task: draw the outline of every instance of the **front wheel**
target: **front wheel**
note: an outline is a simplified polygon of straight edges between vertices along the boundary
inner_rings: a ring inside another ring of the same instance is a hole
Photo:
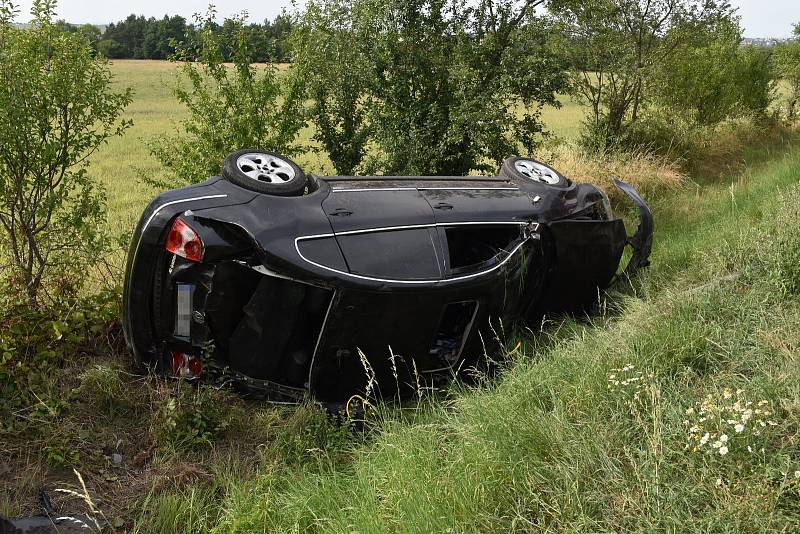
[[[513,157],[505,160],[502,165],[501,173],[507,176],[523,180],[530,180],[545,185],[558,188],[564,188],[569,186],[569,181],[554,169],[545,164],[529,158]]]
[[[299,166],[286,157],[267,151],[255,149],[244,149],[232,153],[225,158],[222,167],[222,176],[229,181],[246,189],[265,194],[279,196],[299,196],[303,194],[306,184],[306,176]]]

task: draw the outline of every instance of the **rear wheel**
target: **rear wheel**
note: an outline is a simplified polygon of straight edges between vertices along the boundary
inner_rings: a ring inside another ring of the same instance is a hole
[[[504,160],[501,171],[504,175],[524,180],[529,180],[552,187],[563,188],[569,186],[569,181],[563,176],[551,167],[535,160],[529,158],[515,157]]]
[[[267,151],[255,149],[243,149],[230,154],[224,161],[222,167],[222,176],[229,181],[244,188],[261,193],[278,196],[299,196],[303,194],[306,183],[306,177],[302,170],[291,160],[283,156]]]

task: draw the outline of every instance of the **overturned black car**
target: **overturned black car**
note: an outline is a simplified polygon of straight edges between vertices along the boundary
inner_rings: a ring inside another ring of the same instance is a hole
[[[123,304],[125,338],[137,362],[164,373],[191,378],[221,375],[248,391],[278,402],[297,402],[307,397],[332,406],[370,389],[383,397],[405,394],[420,382],[451,375],[478,364],[493,336],[492,325],[539,321],[546,311],[576,309],[594,300],[617,274],[626,244],[633,248],[624,276],[648,264],[653,226],[650,210],[634,189],[622,182],[615,182],[640,209],[639,230],[629,239],[622,220],[613,216],[607,196],[595,186],[575,183],[536,160],[514,157],[504,163],[498,176],[435,177],[425,176],[308,176],[287,158],[261,150],[241,150],[226,158],[221,177],[159,195],[146,209],[134,234],[128,259]]]

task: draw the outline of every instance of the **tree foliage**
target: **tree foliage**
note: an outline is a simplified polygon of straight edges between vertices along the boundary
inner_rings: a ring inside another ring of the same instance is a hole
[[[548,27],[544,19],[535,15],[537,1],[483,0],[477,2],[433,0],[336,0],[310,3],[304,21],[296,58],[302,72],[311,69],[311,95],[319,99],[312,112],[319,139],[328,151],[338,169],[353,169],[394,174],[466,174],[473,170],[493,170],[502,159],[521,150],[532,151],[539,141],[543,128],[539,115],[543,103],[557,105],[555,93],[564,87],[563,64],[548,45]],[[365,157],[365,146],[375,147],[370,157]]]
[[[332,0],[324,3],[312,2],[308,4],[293,38],[297,68],[304,81],[306,93],[312,101],[309,111],[315,125],[314,140],[318,142],[333,162],[336,172],[342,175],[352,175],[365,157],[370,131],[367,115],[368,111],[369,62],[362,49],[355,45],[355,38],[350,28],[352,14],[349,0]]]
[[[87,174],[87,160],[106,140],[123,132],[131,123],[120,119],[121,112],[131,99],[129,91],[115,92],[111,90],[111,74],[106,64],[95,57],[90,43],[81,32],[65,33],[53,22],[54,0],[35,0],[31,11],[34,20],[31,29],[18,29],[11,24],[16,14],[13,4],[0,1],[0,181],[0,226],[2,230],[0,260],[11,265],[11,278],[24,284],[30,304],[37,305],[44,282],[48,277],[67,279],[76,277],[76,270],[92,262],[101,240],[100,229],[104,220],[104,192]]]
[[[295,139],[305,123],[302,93],[298,79],[289,73],[281,72],[274,65],[260,66],[253,65],[253,56],[242,17],[231,19],[230,25],[238,31],[231,31],[229,37],[216,31],[215,14],[213,9],[195,19],[200,30],[188,34],[176,53],[183,59],[182,72],[185,78],[173,88],[176,99],[188,109],[188,117],[181,122],[182,130],[175,135],[158,137],[150,143],[151,151],[167,171],[168,179],[148,178],[148,182],[161,186],[172,186],[201,181],[210,176],[219,174],[221,162],[229,153],[244,147],[262,148],[289,155],[296,153]],[[226,66],[225,49],[233,50],[233,66]]]
[[[220,35],[225,42],[233,42],[238,33],[243,32],[249,46],[253,62],[285,62],[289,59],[288,37],[292,27],[292,19],[287,13],[280,13],[272,22],[268,19],[261,23],[241,24],[242,28],[231,19],[220,25],[213,22],[204,30],[195,25],[187,23],[186,18],[179,16],[165,16],[161,19],[131,14],[125,20],[110,24],[98,39],[100,52],[107,57],[117,59],[125,58],[142,59],[169,59],[176,50],[176,44],[184,40],[185,36],[200,31],[211,31]],[[226,61],[231,61],[236,51],[235,47],[223,45],[221,51]]]
[[[680,29],[688,34],[677,44],[675,53],[666,58],[655,71],[653,92],[656,103],[667,107],[677,112],[687,112],[693,120],[704,126],[716,124],[733,115],[750,113],[755,114],[763,113],[771,101],[773,86],[769,50],[753,46],[741,46],[741,28],[735,19],[723,17],[702,28],[688,27]]]
[[[797,113],[796,109],[798,101],[800,98],[800,24],[796,24],[794,30],[795,40],[777,45],[773,53],[776,77],[786,81],[789,86],[789,90],[787,115],[790,120],[795,120]]]
[[[585,143],[594,148],[608,149],[620,142],[629,128],[639,120],[646,107],[662,96],[673,104],[694,108],[703,122],[718,120],[745,93],[746,81],[734,91],[726,94],[725,84],[737,77],[744,80],[755,73],[751,71],[737,73],[735,69],[759,68],[758,60],[753,53],[738,56],[740,33],[734,10],[726,0],[550,0],[549,7],[562,25],[567,53],[573,66],[573,92],[590,105],[591,111]],[[703,77],[703,68],[708,68],[708,78]]]

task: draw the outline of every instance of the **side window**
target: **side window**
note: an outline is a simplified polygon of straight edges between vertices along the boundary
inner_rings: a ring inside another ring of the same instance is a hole
[[[338,235],[337,239],[352,274],[388,280],[439,280],[442,276],[434,242],[436,228],[430,227]]]
[[[512,251],[522,238],[522,227],[517,225],[496,224],[498,225],[467,225],[449,226],[444,228],[444,236],[446,243],[446,252],[447,265],[449,273],[455,275],[476,272],[486,268],[490,268],[504,260]]]

